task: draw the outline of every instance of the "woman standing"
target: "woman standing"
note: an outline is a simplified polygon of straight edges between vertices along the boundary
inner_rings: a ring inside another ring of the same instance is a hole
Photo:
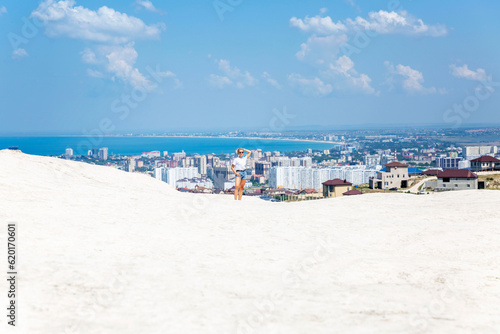
[[[242,148],[238,148],[237,151],[238,157],[234,159],[231,167],[232,171],[236,174],[235,184],[234,199],[237,200],[241,200],[242,198],[244,185],[245,185],[247,173],[246,172],[246,167],[247,159],[250,155],[252,151]],[[245,151],[249,153],[245,156],[243,156],[244,152]]]

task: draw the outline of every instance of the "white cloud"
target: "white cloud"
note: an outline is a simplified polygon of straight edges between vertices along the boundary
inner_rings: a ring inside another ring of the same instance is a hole
[[[99,78],[103,78],[105,76],[102,73],[96,70],[91,69],[87,69],[87,75],[91,77]]]
[[[452,73],[453,76],[460,78],[464,78],[470,80],[484,81],[488,80],[488,77],[484,69],[479,68],[475,71],[469,69],[467,64],[462,65],[464,66],[459,67],[453,64],[450,66]]]
[[[323,14],[327,12],[329,10],[325,7],[324,7],[320,9],[320,13]]]
[[[346,56],[342,56],[333,64],[329,64],[329,70],[325,73],[335,79],[337,85],[336,88],[340,90],[346,88],[348,88],[364,92],[368,94],[372,94],[375,93],[375,89],[371,85],[371,79],[368,75],[364,74],[359,74],[354,68],[354,62],[350,58]]]
[[[350,58],[346,56],[341,56],[336,62],[336,64],[330,64],[330,67],[333,71],[346,75],[349,73],[347,72],[353,71],[354,63]]]
[[[82,59],[85,63],[92,64],[97,64],[98,62],[96,55],[93,51],[88,48],[85,49],[85,50],[80,53],[82,55]]]
[[[12,58],[15,59],[20,59],[28,56],[28,54],[26,50],[21,48],[18,48],[12,52]]]
[[[335,24],[330,16],[321,17],[320,15],[311,18],[307,16],[302,20],[295,17],[290,18],[291,26],[296,27],[303,31],[323,35],[328,35],[343,32],[355,32],[361,29],[374,31],[381,34],[403,34],[418,35],[443,36],[447,34],[447,28],[443,25],[427,25],[420,19],[414,17],[405,11],[393,12],[381,11],[368,13],[368,18],[357,17],[354,19],[347,18],[344,22],[339,21]]]
[[[135,63],[138,55],[133,46],[133,42],[125,46],[112,46],[102,47],[101,49],[105,54],[105,58],[107,59],[106,70],[111,73],[116,77],[136,88],[143,89],[151,89],[152,83],[141,74],[138,69],[133,66]]]
[[[299,74],[291,74],[288,78],[290,83],[292,87],[296,87],[301,90],[304,95],[319,97],[329,95],[333,90],[332,85],[324,83],[320,78],[316,77],[313,79],[308,79],[304,78]]]
[[[308,38],[307,42],[301,44],[301,49],[296,54],[297,58],[302,61],[308,61],[316,64],[320,64],[331,61],[336,58],[335,56],[339,53],[341,45],[345,44],[348,40],[347,35],[343,34],[338,35],[322,36],[313,35]]]
[[[423,74],[420,72],[411,68],[410,66],[406,66],[399,64],[395,67],[387,61],[385,63],[391,75],[391,82],[396,76],[396,79],[400,79],[401,83],[403,89],[410,93],[431,94],[438,92],[435,87],[424,87],[423,85],[424,81]],[[446,91],[440,89],[439,92],[442,93]]]
[[[156,83],[154,83],[139,71],[135,66],[138,54],[134,47],[134,43],[131,42],[123,46],[114,45],[108,46],[100,46],[93,50],[86,48],[82,53],[82,59],[85,63],[96,65],[99,69],[88,69],[86,74],[92,77],[101,78],[106,76],[105,73],[113,79],[118,79],[134,88],[143,89],[147,91],[151,91],[156,87]],[[152,76],[158,83],[162,82],[161,78],[170,78],[173,82],[175,88],[181,88],[183,83],[177,78],[176,74],[170,71],[160,71],[157,69]]]
[[[149,11],[153,12],[162,13],[162,11],[161,11],[154,6],[151,1],[147,0],[137,0],[136,3],[141,7]]]
[[[136,3],[141,6],[147,10],[155,12],[157,10],[154,5],[153,5],[151,1],[147,0],[137,0]]]
[[[182,88],[183,86],[182,82],[179,80],[176,74],[170,71],[166,71],[162,72],[158,72],[155,74],[162,78],[172,78],[172,79],[174,82],[174,88]]]
[[[356,46],[356,36],[361,31],[366,30],[367,39],[375,35],[373,34],[401,34],[418,36],[425,35],[436,37],[447,35],[447,28],[443,25],[427,25],[420,19],[416,18],[404,11],[396,12],[392,11],[390,12],[381,10],[377,12],[370,12],[367,18],[357,17],[353,19],[349,18],[343,21],[334,22],[330,16],[325,16],[319,15],[312,17],[305,16],[304,20],[293,16],[290,20],[290,25],[300,30],[311,34],[306,42],[301,44],[300,49],[296,55],[299,60],[308,61],[315,63],[328,63],[336,59],[342,47],[348,47],[350,42]],[[359,46],[360,49],[365,46]]]
[[[345,25],[340,22],[334,23],[329,16],[324,17],[318,16],[312,17],[306,16],[304,20],[294,17],[291,18],[290,21],[291,26],[296,27],[301,30],[305,32],[309,32],[318,34],[323,35],[328,35],[336,33],[345,31],[346,29]]]
[[[369,12],[367,20],[357,16],[354,20],[350,19],[346,19],[346,25],[353,29],[361,29],[374,31],[381,34],[397,34],[420,35],[427,35],[435,37],[447,35],[447,28],[443,25],[439,24],[435,25],[428,25],[424,23],[422,19],[416,18],[405,11],[395,12],[393,11],[389,12],[381,10],[377,12]]]
[[[307,79],[298,74],[292,74],[289,76],[289,80],[292,86],[299,87],[302,92],[306,95],[313,96],[324,96],[330,94],[333,90],[338,91],[361,92],[367,94],[380,94],[371,85],[372,80],[368,75],[358,73],[354,68],[354,63],[348,56],[343,56],[330,63],[329,62],[327,70],[319,71],[320,76],[313,79]]]
[[[409,66],[404,66],[399,63],[396,67],[397,74],[405,77],[403,84],[403,88],[409,91],[422,91],[435,92],[435,88],[424,88],[422,84],[424,81],[422,73],[418,71],[413,69]]]
[[[253,86],[257,84],[257,79],[253,78],[248,71],[242,71],[236,67],[231,67],[230,62],[227,60],[221,59],[217,61],[219,70],[225,75],[211,74],[209,80],[212,85],[219,88],[226,86],[234,85],[239,88],[243,88],[249,86]]]
[[[30,15],[44,23],[47,34],[52,37],[63,36],[78,39],[109,43],[125,43],[137,39],[158,38],[161,32],[164,28],[164,24],[149,25],[145,24],[142,20],[114,10],[114,9],[104,6],[95,11],[79,6],[75,6],[76,2],[73,0],[68,0],[55,2],[54,0],[46,0],[40,4],[38,8]]]
[[[160,33],[165,28],[163,23],[154,25],[147,25],[140,19],[117,11],[104,5],[96,11],[76,5],[75,0],[65,0],[59,1],[45,0],[32,12],[31,17],[41,21],[45,27],[46,34],[51,37],[57,37],[61,36],[101,43],[99,47],[91,48],[85,48],[80,54],[84,63],[95,65],[99,69],[88,69],[86,74],[92,77],[102,78],[111,75],[111,79],[118,79],[134,88],[152,90],[157,86],[144,76],[135,65],[138,55],[134,47],[134,39],[152,39],[159,38]],[[168,71],[154,74],[158,78],[168,77],[173,80],[175,89],[183,85],[174,73]],[[154,6],[148,1],[137,2],[152,10]]]
[[[233,83],[228,77],[212,74],[210,74],[209,81],[211,85],[219,88],[223,88],[225,86],[229,86],[233,84]]]
[[[272,78],[270,74],[266,72],[263,72],[262,77],[271,85],[278,89],[281,89],[281,85],[273,78]]]
[[[0,16],[3,14],[7,13],[7,10],[5,6],[1,6],[0,9]]]

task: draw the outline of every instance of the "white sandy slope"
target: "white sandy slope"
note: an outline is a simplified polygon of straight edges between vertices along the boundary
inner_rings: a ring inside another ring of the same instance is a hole
[[[498,333],[500,329],[500,191],[463,191],[424,196],[405,194],[376,194],[294,203],[272,203],[248,196],[237,202],[229,195],[184,194],[150,177],[99,166],[3,150],[0,154],[0,229],[1,267],[7,275],[6,233],[8,221],[18,225],[18,318],[15,330],[6,324],[7,282],[1,279],[1,333],[288,333]]]

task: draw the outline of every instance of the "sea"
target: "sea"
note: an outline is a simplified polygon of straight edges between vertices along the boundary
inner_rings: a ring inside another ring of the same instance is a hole
[[[109,154],[134,155],[152,151],[168,151],[169,154],[183,151],[187,154],[232,154],[240,147],[252,150],[260,148],[264,151],[277,151],[281,152],[304,151],[309,148],[319,150],[330,149],[335,145],[331,143],[312,142],[293,140],[279,140],[257,139],[231,138],[174,137],[100,136],[89,137],[81,136],[28,136],[24,137],[0,137],[0,149],[16,146],[24,153],[38,155],[63,155],[67,147],[73,149],[73,153],[78,155],[87,154],[89,149],[107,147]]]

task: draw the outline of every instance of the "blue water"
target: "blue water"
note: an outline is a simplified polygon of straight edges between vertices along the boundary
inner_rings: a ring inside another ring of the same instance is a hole
[[[276,150],[281,152],[302,151],[308,148],[315,149],[330,149],[333,145],[329,143],[324,143],[257,139],[227,138],[165,137],[0,137],[0,149],[17,146],[23,153],[39,155],[59,155],[64,154],[66,148],[72,148],[75,154],[86,154],[89,149],[95,148],[108,147],[110,154],[130,155],[150,151],[167,151],[171,153],[184,151],[188,154],[198,153],[203,154],[216,153],[214,154],[233,153],[239,146],[250,150],[259,148],[265,151],[272,151]]]

